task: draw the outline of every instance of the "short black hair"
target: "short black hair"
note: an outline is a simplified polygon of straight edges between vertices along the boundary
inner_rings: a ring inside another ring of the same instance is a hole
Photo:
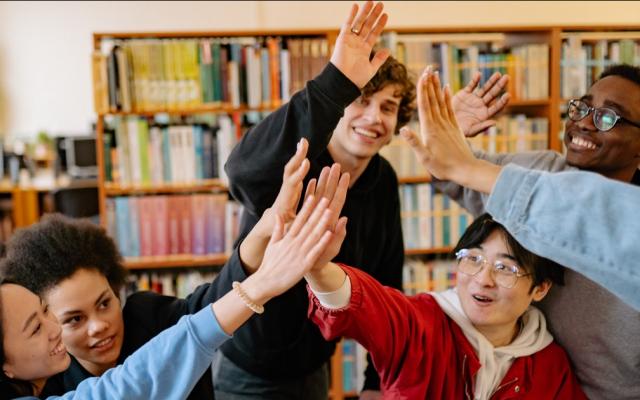
[[[473,248],[478,246],[484,242],[495,230],[499,230],[503,235],[505,239],[507,247],[513,255],[518,265],[531,274],[533,283],[532,282],[531,291],[536,286],[547,280],[560,285],[564,285],[564,267],[550,260],[535,254],[525,248],[507,231],[505,227],[493,219],[491,215],[485,213],[475,219],[471,225],[466,230],[459,241],[454,250],[455,253],[464,248]]]
[[[37,223],[25,228],[18,229],[10,239],[6,247],[6,255],[0,268],[2,275],[41,296],[47,291],[70,277],[78,270],[83,268],[94,269],[105,276],[117,296],[125,281],[127,272],[123,265],[122,258],[113,240],[109,237],[104,229],[88,220],[71,218],[58,214],[47,214]]]
[[[615,64],[605,69],[599,76],[598,80],[602,79],[608,76],[618,76],[628,80],[640,86],[640,67],[635,66],[627,64]]]

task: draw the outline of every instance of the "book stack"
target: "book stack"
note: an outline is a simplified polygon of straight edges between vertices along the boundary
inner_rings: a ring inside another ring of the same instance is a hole
[[[382,39],[382,43],[390,49],[395,58],[404,63],[414,76],[419,76],[428,64],[439,70],[443,84],[449,84],[454,93],[466,86],[475,72],[480,70],[482,77],[480,82],[486,82],[491,75],[496,72],[510,75],[512,80],[509,89],[513,99],[522,100],[544,100],[549,98],[549,44],[527,44],[507,46],[504,35],[495,34],[484,41],[474,39],[473,35],[453,41],[443,41],[435,35],[421,34],[400,34],[393,32],[387,32]]]
[[[584,40],[580,34],[569,35],[563,42],[561,52],[561,95],[563,99],[579,98],[585,94],[590,86],[607,67],[616,64],[640,65],[640,44],[632,39],[622,39],[618,40],[598,39],[594,41]]]
[[[239,37],[182,39],[134,39],[103,42],[103,49],[93,53],[94,96],[96,113],[175,111],[192,109],[204,106],[221,107],[275,108],[288,100],[291,94],[300,89],[324,67],[328,60],[329,53],[326,38]]]
[[[165,195],[151,196],[121,196],[106,198],[106,206],[107,232],[116,242],[122,255],[126,258],[145,257],[156,257],[161,258],[173,255],[189,255],[198,256],[216,254],[229,254],[238,232],[240,206],[236,202],[228,201],[226,193],[218,194]]]
[[[402,227],[405,249],[418,249],[441,248],[455,245],[473,219],[471,215],[463,209],[455,202],[451,200],[445,195],[436,192],[431,184],[406,184],[399,188],[400,198]]]

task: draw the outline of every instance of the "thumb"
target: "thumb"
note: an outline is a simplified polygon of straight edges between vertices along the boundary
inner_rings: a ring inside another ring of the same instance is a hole
[[[272,245],[282,239],[282,238],[284,234],[284,224],[282,218],[279,214],[274,214],[275,222],[271,237],[268,245]]]
[[[421,163],[426,164],[429,159],[429,154],[425,146],[421,142],[417,135],[414,131],[407,127],[403,127],[400,131],[401,136],[405,139],[410,146],[414,152],[417,158]]]
[[[479,134],[483,132],[489,128],[496,125],[496,121],[494,120],[487,120],[480,123],[476,124],[470,127],[468,132],[465,132],[465,136],[468,137],[474,137]]]

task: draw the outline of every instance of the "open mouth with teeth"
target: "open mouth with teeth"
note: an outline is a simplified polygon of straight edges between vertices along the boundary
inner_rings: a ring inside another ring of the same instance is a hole
[[[353,132],[361,136],[372,139],[376,139],[381,136],[380,134],[374,131],[362,128],[353,128]]]
[[[571,142],[570,142],[573,146],[574,148],[582,150],[594,150],[598,148],[598,145],[597,145],[593,142],[584,138],[577,136],[571,136]]]
[[[489,304],[490,303],[494,300],[488,297],[476,294],[472,295],[472,297],[478,302],[485,304]]]
[[[61,340],[56,347],[50,352],[50,356],[55,356],[61,353],[66,352],[66,348],[62,342]]]
[[[114,337],[115,336],[111,336],[109,337],[104,339],[92,345],[91,348],[96,349],[102,349],[109,346],[113,343]]]

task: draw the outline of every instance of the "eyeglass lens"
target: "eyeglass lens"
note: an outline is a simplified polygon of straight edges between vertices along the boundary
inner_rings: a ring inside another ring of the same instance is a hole
[[[613,128],[618,119],[617,114],[612,110],[604,108],[598,108],[594,110],[593,121],[595,127],[601,131],[607,131]],[[575,100],[570,102],[568,113],[569,118],[574,121],[579,121],[585,118],[591,110],[587,104],[579,100]]]

